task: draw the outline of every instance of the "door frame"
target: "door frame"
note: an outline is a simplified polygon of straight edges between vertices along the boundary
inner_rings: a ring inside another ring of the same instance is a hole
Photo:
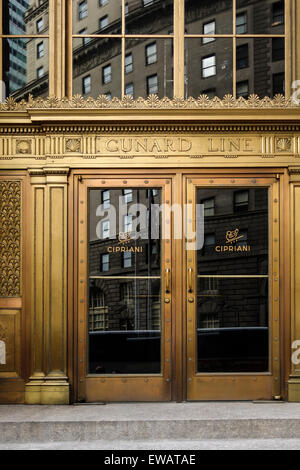
[[[279,300],[280,278],[279,274],[280,256],[280,214],[279,181],[274,177],[263,177],[235,176],[218,174],[213,177],[201,177],[186,178],[187,200],[193,204],[193,214],[195,214],[197,198],[197,189],[219,188],[230,189],[238,189],[263,187],[268,188],[269,196],[268,209],[269,269],[268,282],[269,286],[268,293],[269,317],[269,371],[264,373],[198,373],[196,368],[197,294],[197,251],[187,251],[185,268],[186,278],[187,345],[188,365],[187,399],[192,400],[268,400],[281,395],[280,374],[280,323]],[[189,230],[195,232],[196,228],[195,217],[189,225]],[[188,270],[191,270],[191,280],[187,274]],[[188,293],[191,287],[192,293]]]
[[[77,401],[97,402],[104,401],[171,401],[172,353],[172,328],[173,322],[172,318],[173,308],[172,296],[173,276],[172,264],[173,260],[172,227],[172,220],[165,220],[163,226],[166,231],[170,226],[171,240],[162,240],[161,296],[162,316],[163,320],[162,331],[162,374],[105,374],[98,376],[86,372],[87,354],[86,334],[87,328],[87,290],[88,270],[87,247],[88,197],[88,188],[152,188],[163,187],[162,203],[172,206],[172,175],[159,173],[155,175],[144,172],[140,175],[135,172],[121,173],[111,171],[77,176],[77,196],[75,202],[76,208],[78,233],[76,229],[75,260],[76,274],[74,278],[74,290],[78,292],[79,296],[76,300],[77,312],[77,355],[79,356],[77,364]],[[165,272],[171,273],[170,285],[171,289],[167,293]]]
[[[162,176],[173,180],[172,197],[173,204],[183,204],[186,192],[186,183],[189,178],[198,177],[210,177],[217,175],[229,176],[233,178],[241,177],[264,178],[276,178],[280,185],[280,204],[281,218],[279,231],[280,237],[280,260],[284,260],[280,265],[280,306],[281,310],[280,333],[280,366],[281,370],[280,389],[280,396],[285,399],[290,366],[290,245],[289,222],[289,179],[288,170],[283,168],[235,168],[192,168],[169,168],[147,168],[136,169],[120,168],[110,170],[88,169],[74,169],[71,173],[69,183],[69,195],[68,276],[69,280],[68,293],[68,370],[71,386],[71,402],[78,402],[78,350],[77,346],[78,338],[78,314],[77,305],[78,299],[76,286],[77,272],[77,250],[78,236],[77,232],[78,222],[78,188],[82,177],[93,179],[112,175],[123,177],[126,170],[126,175],[132,175],[143,178],[148,178]],[[171,401],[183,402],[187,400],[187,389],[188,385],[186,340],[187,336],[187,312],[185,299],[186,275],[186,269],[182,267],[185,259],[183,248],[186,240],[173,240],[172,247],[172,261],[176,259],[177,269],[172,271],[172,280],[173,292],[177,293],[172,298],[172,360],[171,369],[173,378],[171,382]],[[179,309],[183,315],[176,314]]]

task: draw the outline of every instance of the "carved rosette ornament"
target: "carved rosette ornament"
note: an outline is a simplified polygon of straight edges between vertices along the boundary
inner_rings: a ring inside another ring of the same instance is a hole
[[[21,293],[21,231],[21,181],[2,181],[0,183],[0,297],[18,297]]]

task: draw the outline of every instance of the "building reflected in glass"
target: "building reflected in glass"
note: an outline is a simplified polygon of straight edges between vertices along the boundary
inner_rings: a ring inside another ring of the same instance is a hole
[[[106,95],[108,99],[130,95],[135,99],[155,94],[172,98],[174,94],[174,75],[179,73],[174,66],[174,17],[173,0],[127,0],[124,13],[120,0],[73,0],[73,95],[79,94],[96,98],[100,95]],[[262,97],[285,93],[285,76],[284,1],[264,0],[237,0],[236,18],[233,18],[233,0],[185,0],[185,69],[184,74],[185,98],[206,94],[211,98],[232,94],[245,98],[254,93]],[[26,34],[49,34],[48,1],[27,0],[12,0],[5,3],[4,17],[10,20],[4,27],[4,32],[11,35],[18,34],[24,35],[24,39],[5,39],[4,69],[7,88],[16,98],[28,97],[30,93],[34,96],[47,96],[49,67],[48,38],[26,38]]]

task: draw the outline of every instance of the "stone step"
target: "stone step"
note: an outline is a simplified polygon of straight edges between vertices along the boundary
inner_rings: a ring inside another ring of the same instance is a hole
[[[108,451],[107,456],[116,451],[150,451],[151,454],[157,454],[157,451],[190,451],[213,450],[300,450],[300,439],[230,439],[209,439],[207,440],[177,440],[143,441],[139,440],[129,441],[107,441],[69,442],[30,443],[20,444],[16,443],[12,444],[0,444],[0,450],[97,450]],[[128,455],[133,455],[132,452]]]
[[[78,443],[104,441],[108,442],[153,441],[188,441],[263,439],[300,439],[300,404],[280,403],[261,404],[245,403],[166,403],[110,404],[103,406],[0,406],[0,445],[16,443],[20,445],[28,443],[43,444],[49,443],[74,442]]]

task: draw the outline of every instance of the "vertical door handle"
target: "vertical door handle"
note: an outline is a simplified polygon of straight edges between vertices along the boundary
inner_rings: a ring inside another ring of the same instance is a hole
[[[193,291],[193,270],[194,269],[190,268],[188,270],[188,289],[189,293],[192,293]]]
[[[165,289],[166,293],[170,293],[170,270],[168,267],[165,271],[166,279]]]

